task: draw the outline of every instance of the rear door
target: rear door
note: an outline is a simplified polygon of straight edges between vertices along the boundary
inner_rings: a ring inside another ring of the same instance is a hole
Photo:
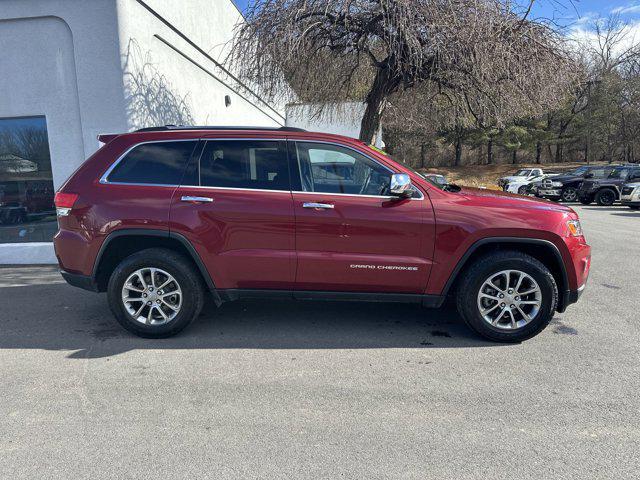
[[[315,142],[291,142],[289,146],[292,169],[293,200],[296,219],[296,240],[297,258],[296,290],[408,293],[424,293],[431,267],[434,222],[433,213],[429,200],[422,192],[416,192],[416,198],[400,200],[388,196],[389,181],[393,171],[362,152],[343,145]]]
[[[266,139],[204,139],[200,154],[196,155],[185,176],[186,180],[174,193],[170,217],[170,229],[187,237],[200,255],[218,289],[293,289],[295,267],[295,227],[285,141]]]

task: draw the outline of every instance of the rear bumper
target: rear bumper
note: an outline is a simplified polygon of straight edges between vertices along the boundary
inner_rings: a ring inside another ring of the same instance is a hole
[[[70,285],[76,287],[86,290],[96,292],[98,291],[97,285],[96,285],[91,276],[73,273],[68,272],[62,269],[60,272],[65,281]]]

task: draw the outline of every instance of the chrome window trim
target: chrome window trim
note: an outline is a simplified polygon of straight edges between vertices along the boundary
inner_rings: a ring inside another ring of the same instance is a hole
[[[179,187],[213,189],[236,191],[279,192],[294,193],[316,195],[333,195],[338,196],[388,199],[399,198],[394,196],[350,194],[326,192],[313,192],[273,189],[258,189],[235,187],[225,187],[179,184],[164,184],[148,183],[126,182],[112,182],[108,180],[108,177],[115,168],[131,151],[139,146],[148,144],[176,142],[239,141],[302,142],[303,143],[314,143],[330,145],[344,148],[353,151],[362,155],[383,168],[392,174],[397,172],[382,164],[377,160],[355,148],[342,144],[328,141],[305,139],[300,140],[296,139],[279,138],[251,138],[229,137],[225,138],[211,137],[201,137],[197,138],[152,140],[135,143],[131,146],[110,165],[99,180],[99,184],[131,186],[164,187],[179,188]],[[425,196],[423,192],[414,185],[414,190],[420,193],[420,197],[407,199],[407,200],[418,201],[424,200]],[[200,156],[198,159],[198,175],[200,175]]]
[[[378,165],[392,174],[399,173],[405,173],[403,172],[396,172],[369,155],[353,147],[338,143],[319,140],[307,140],[289,139],[288,141],[304,143],[314,143],[330,145],[344,148],[355,152],[363,156]],[[388,199],[399,198],[395,196],[375,195],[347,194],[341,193],[321,192],[291,191],[294,193],[315,194],[324,195],[333,195],[348,196],[363,197]],[[411,198],[408,200],[424,200],[425,197],[423,192],[419,188],[414,185],[412,185],[415,191],[421,194],[419,198]],[[296,148],[296,156],[297,154],[297,146]]]
[[[179,185],[176,187],[183,188],[197,189],[220,190],[242,191],[263,192],[272,192],[287,193],[289,194],[294,193],[290,190],[260,189],[247,188],[239,187],[225,187],[209,186],[187,185]]]
[[[157,140],[145,141],[134,144],[130,147],[114,161],[101,177],[99,181],[100,184],[122,185],[143,186],[153,186],[174,187],[179,186],[174,184],[160,184],[150,183],[128,182],[113,182],[108,180],[108,177],[117,166],[131,151],[140,146],[148,144],[178,142],[198,142],[201,140],[199,139],[177,139]]]

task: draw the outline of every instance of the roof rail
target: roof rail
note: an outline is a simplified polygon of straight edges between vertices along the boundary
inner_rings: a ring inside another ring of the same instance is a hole
[[[164,125],[166,126],[147,127],[136,130],[135,132],[145,132],[185,130],[254,130],[277,131],[304,132],[307,130],[295,127],[276,127],[242,126],[202,126],[170,125]]]

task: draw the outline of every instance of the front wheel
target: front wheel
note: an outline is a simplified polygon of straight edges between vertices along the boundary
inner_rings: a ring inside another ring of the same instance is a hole
[[[122,261],[113,272],[108,283],[108,297],[109,305],[117,321],[127,330],[139,336],[149,338],[162,338],[175,335],[189,325],[199,314],[203,306],[204,296],[202,284],[199,274],[187,258],[171,250],[159,248],[151,248],[133,254]]]
[[[519,342],[535,336],[547,326],[553,317],[558,301],[558,291],[555,279],[547,267],[538,260],[526,254],[514,250],[489,254],[476,261],[466,272],[457,291],[457,308],[467,325],[487,339],[500,342]]]
[[[577,198],[578,194],[578,190],[576,188],[572,187],[566,187],[562,190],[561,194],[561,198],[563,202],[575,202]]]

